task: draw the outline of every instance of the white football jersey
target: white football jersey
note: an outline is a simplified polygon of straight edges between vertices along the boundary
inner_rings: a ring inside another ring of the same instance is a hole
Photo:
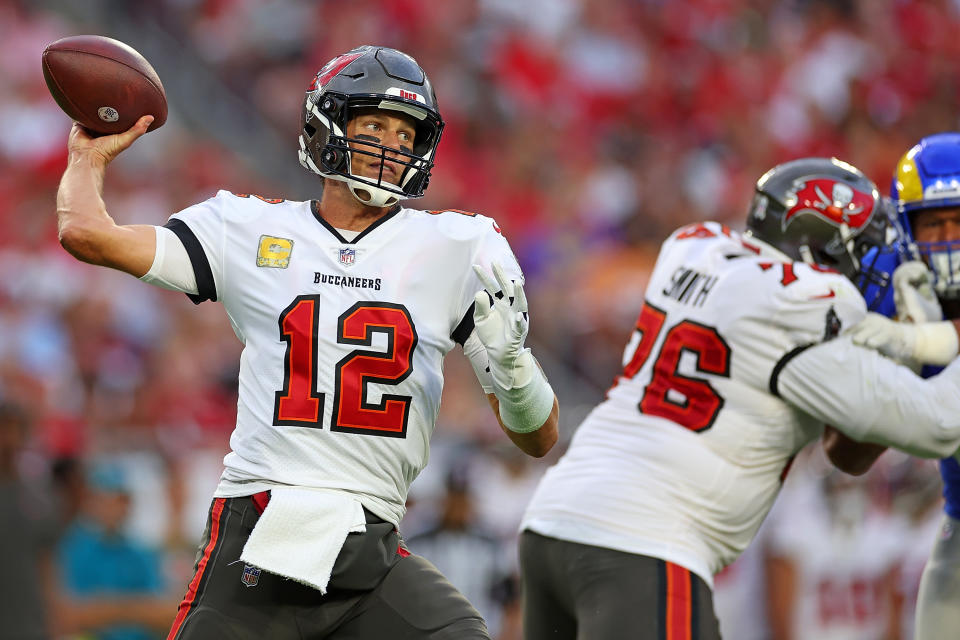
[[[215,197],[175,214],[166,225],[181,239],[192,261],[199,292],[193,299],[221,301],[244,348],[240,362],[238,416],[217,497],[248,495],[280,484],[340,490],[354,494],[368,510],[395,524],[402,518],[409,485],[428,461],[428,445],[438,412],[443,383],[442,358],[458,343],[462,344],[473,329],[472,305],[475,293],[483,288],[471,265],[499,262],[510,277],[522,283],[522,274],[509,245],[492,218],[460,211],[422,211],[398,207],[348,242],[315,211],[316,203],[272,200],[220,191]]]
[[[656,557],[684,566],[712,584],[712,575],[737,558],[754,536],[776,496],[793,455],[822,433],[823,423],[785,403],[777,393],[778,376],[783,365],[806,346],[827,340],[865,316],[865,302],[853,284],[841,274],[794,262],[767,244],[742,236],[715,222],[683,227],[665,241],[648,285],[646,300],[623,358],[624,369],[606,396],[578,428],[564,457],[545,474],[520,526],[556,538]]]

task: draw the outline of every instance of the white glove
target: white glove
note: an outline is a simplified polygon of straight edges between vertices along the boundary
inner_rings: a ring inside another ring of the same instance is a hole
[[[499,264],[493,262],[492,267],[495,280],[477,264],[472,267],[485,288],[475,295],[474,321],[476,335],[486,350],[494,392],[499,402],[500,419],[506,428],[518,433],[527,433],[539,429],[546,421],[553,407],[555,396],[546,378],[529,349],[524,346],[529,327],[527,314],[528,305],[522,285],[513,283],[506,275]],[[497,299],[496,294],[501,292],[502,296]]]
[[[886,356],[909,366],[912,362],[935,365],[945,365],[951,362],[957,355],[959,343],[957,332],[952,322],[946,321],[915,324],[896,322],[876,313],[871,312],[859,323],[851,328],[849,333],[854,343],[878,351]]]
[[[485,288],[475,294],[474,322],[478,337],[486,349],[491,373],[495,384],[506,390],[524,386],[530,379],[524,360],[532,360],[532,356],[524,344],[529,328],[527,313],[528,306],[522,284],[516,284],[508,278],[499,264],[493,262],[492,267],[496,282],[478,265],[472,266]],[[501,292],[503,297],[497,298],[496,294]]]
[[[943,315],[941,307],[933,289],[933,275],[924,263],[915,260],[902,263],[893,273],[893,279],[894,299],[897,311],[897,319],[901,322],[906,322],[918,324],[926,322],[935,322],[942,319]]]
[[[861,346],[878,351],[882,354],[899,362],[903,362],[912,359],[914,349],[915,337],[913,331],[914,327],[907,324],[896,322],[880,314],[869,312],[861,322],[851,328],[849,332],[854,343]]]

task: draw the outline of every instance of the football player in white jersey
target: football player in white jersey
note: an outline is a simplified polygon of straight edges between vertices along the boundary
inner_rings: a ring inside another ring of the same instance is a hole
[[[192,580],[168,638],[359,638],[396,636],[408,638],[488,638],[478,612],[426,560],[409,554],[396,532],[410,484],[424,466],[441,396],[443,357],[458,343],[464,348],[506,434],[528,455],[543,456],[557,440],[557,403],[552,389],[524,342],[528,327],[522,272],[494,219],[457,210],[425,211],[401,207],[400,200],[423,195],[443,126],[430,81],[413,58],[393,49],[365,45],[335,58],[320,70],[305,95],[299,143],[301,164],[325,179],[320,201],[296,202],[225,192],[173,215],[165,226],[117,226],[107,213],[101,192],[106,165],[145,131],[153,117],[145,116],[124,134],[92,138],[76,124],[69,139],[69,161],[57,198],[61,245],[80,260],[125,271],[145,281],[186,293],[195,301],[221,301],[244,348],[240,364],[238,417]]]
[[[731,562],[747,547],[776,497],[794,454],[822,435],[831,460],[846,471],[861,472],[885,445],[930,458],[952,454],[960,445],[960,365],[949,367],[939,376],[925,380],[877,352],[853,344],[844,331],[862,319],[868,309],[857,285],[880,277],[860,259],[889,240],[891,215],[873,183],[855,168],[836,159],[806,158],[776,166],[759,179],[743,235],[713,221],[680,228],[665,241],[650,279],[645,302],[624,355],[624,368],[602,403],[581,424],[563,458],[545,474],[524,516],[520,545],[526,639],[714,639],[720,637],[710,594],[713,575]]]

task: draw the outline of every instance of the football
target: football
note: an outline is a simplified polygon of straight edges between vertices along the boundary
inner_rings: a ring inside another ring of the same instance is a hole
[[[65,113],[91,131],[98,134],[113,134],[127,131],[142,115],[153,115],[155,119],[147,131],[157,129],[165,122],[167,115],[167,104],[164,90],[158,75],[146,59],[129,45],[111,38],[94,35],[82,35],[60,39],[48,45],[42,53],[42,68],[45,81],[52,96]]]

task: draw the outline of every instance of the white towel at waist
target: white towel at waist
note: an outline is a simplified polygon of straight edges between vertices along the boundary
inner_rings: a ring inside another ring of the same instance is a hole
[[[271,489],[271,498],[245,544],[240,559],[246,563],[275,574],[295,580],[325,593],[334,563],[349,532],[365,532],[365,517],[361,503],[350,495],[342,492],[291,487],[276,487]]]

